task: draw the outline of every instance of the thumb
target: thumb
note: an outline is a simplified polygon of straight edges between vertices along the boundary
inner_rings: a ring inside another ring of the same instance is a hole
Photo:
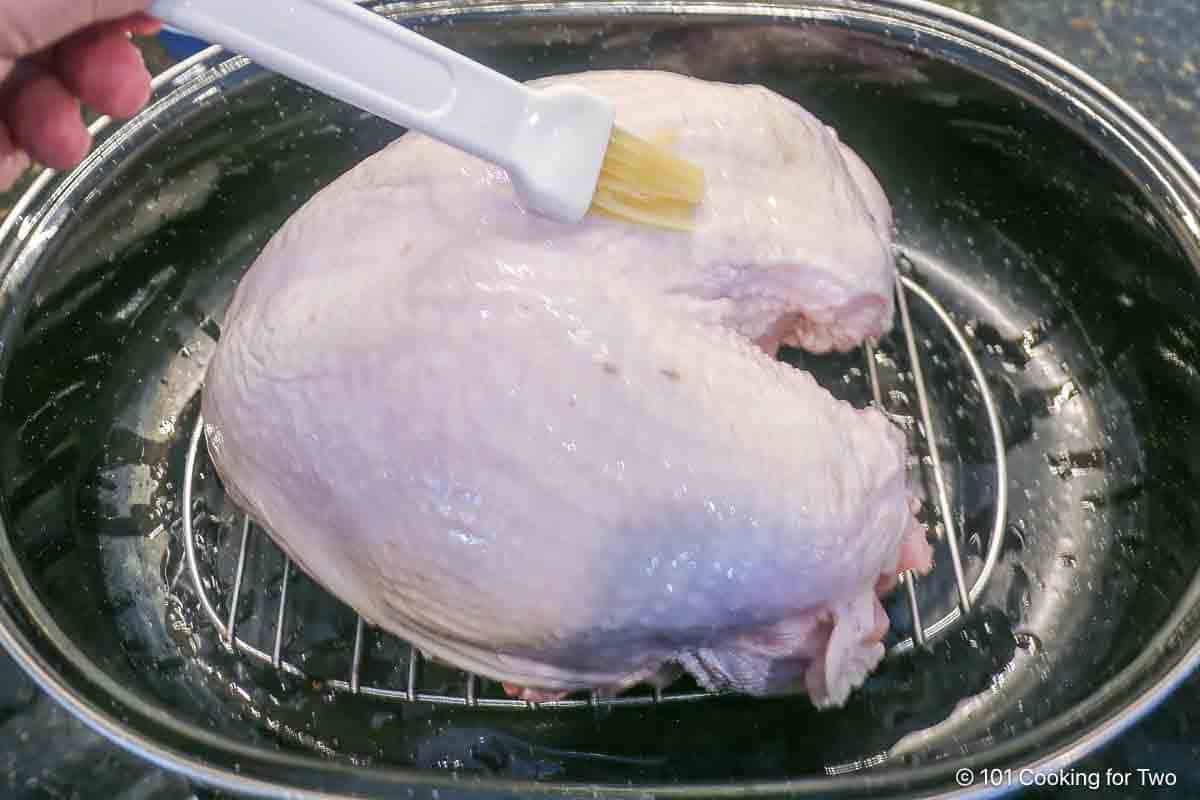
[[[147,9],[151,0],[0,0],[0,59],[14,60],[40,51],[71,34],[97,23],[118,19]]]

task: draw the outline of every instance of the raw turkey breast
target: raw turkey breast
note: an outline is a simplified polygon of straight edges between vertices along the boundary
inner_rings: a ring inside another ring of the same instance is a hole
[[[911,514],[904,437],[883,415],[837,401],[808,375],[771,358],[781,340],[817,352],[851,347],[891,327],[893,272],[890,205],[868,169],[826,126],[789,100],[761,88],[723,85],[655,72],[604,72],[558,77],[612,98],[621,125],[645,137],[671,137],[675,151],[706,169],[709,191],[692,233],[680,234],[593,217],[570,227],[524,212],[501,170],[419,135],[406,135],[319,193],[281,229],[245,277],[229,310],[202,398],[210,452],[229,492],[305,571],[377,626],[409,640],[437,659],[505,683],[513,694],[536,700],[583,688],[617,691],[682,666],[706,687],[760,694],[806,690],[819,705],[840,704],[880,660],[887,619],[876,593],[906,567],[927,568],[930,551]]]

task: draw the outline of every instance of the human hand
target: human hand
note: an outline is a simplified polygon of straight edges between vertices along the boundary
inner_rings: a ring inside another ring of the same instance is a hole
[[[53,169],[66,169],[77,165],[91,147],[91,137],[83,123],[80,102],[100,113],[122,118],[134,115],[148,100],[150,76],[137,49],[129,40],[129,35],[152,35],[160,29],[160,23],[143,13],[151,0],[0,0],[0,191],[9,188],[33,160]]]

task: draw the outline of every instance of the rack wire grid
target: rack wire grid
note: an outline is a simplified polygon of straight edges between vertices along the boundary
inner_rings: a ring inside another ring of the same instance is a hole
[[[956,596],[951,610],[926,625],[916,590],[918,578],[911,570],[899,576],[907,596],[913,634],[890,646],[889,655],[898,655],[922,646],[957,624],[969,612],[990,579],[1001,553],[1007,513],[1007,466],[1000,417],[983,370],[962,331],[946,308],[914,279],[901,274],[896,281],[896,303],[917,401],[920,425],[909,431],[910,448],[916,435],[925,441],[941,533],[948,546]],[[973,582],[968,583],[962,557],[960,535],[955,524],[950,492],[943,465],[919,347],[910,313],[909,298],[916,298],[932,312],[962,357],[981,398],[988,424],[995,458],[994,514],[983,562]],[[238,635],[238,621],[248,549],[252,537],[265,534],[244,514],[236,538],[238,550],[234,578],[227,597],[222,597],[219,580],[203,580],[196,549],[193,484],[205,423],[201,417],[194,427],[187,450],[182,495],[182,536],[186,567],[202,610],[225,645],[291,676],[313,678],[283,656],[288,607],[288,585],[294,569],[286,555],[275,614],[273,642],[259,647]],[[362,681],[366,623],[358,615],[351,659],[344,677],[320,681],[328,689],[385,700],[500,709],[581,708],[604,706],[637,706],[697,701],[716,696],[706,691],[674,691],[651,687],[650,692],[608,697],[593,691],[586,698],[574,697],[538,703],[518,699],[481,696],[479,676],[462,672],[462,694],[448,694],[425,690],[421,685],[423,654],[408,644],[407,679],[401,687],[376,686]],[[890,414],[883,398],[875,343],[862,347],[874,405]]]

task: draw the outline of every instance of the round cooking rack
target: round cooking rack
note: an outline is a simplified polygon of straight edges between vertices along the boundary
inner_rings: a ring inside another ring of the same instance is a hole
[[[898,655],[920,647],[951,628],[969,612],[990,579],[1000,555],[1007,514],[1007,465],[1000,419],[984,373],[965,336],[946,309],[928,291],[908,276],[899,276],[896,285],[896,299],[921,421],[916,432],[925,441],[942,535],[947,541],[956,595],[954,608],[930,624],[924,624],[916,590],[918,578],[911,570],[899,576],[907,594],[913,634],[890,647],[888,655]],[[968,585],[955,524],[920,355],[909,310],[909,296],[923,302],[945,328],[964,360],[982,400],[990,431],[995,458],[994,518],[981,567],[973,582]],[[258,646],[238,636],[239,615],[248,548],[252,536],[264,534],[247,516],[242,516],[234,580],[225,597],[218,579],[203,580],[197,555],[193,497],[193,483],[205,422],[199,418],[190,437],[182,486],[182,535],[185,560],[179,565],[188,569],[201,608],[224,643],[251,658],[297,678],[314,679],[301,668],[283,658],[284,638],[288,609],[288,586],[294,566],[285,555],[271,645]],[[583,708],[601,706],[639,706],[678,702],[692,702],[716,696],[712,692],[653,690],[606,698],[593,691],[588,697],[534,703],[518,699],[480,696],[481,678],[463,672],[463,693],[451,695],[423,690],[421,680],[423,656],[418,649],[408,644],[407,679],[401,687],[374,686],[361,681],[366,623],[358,615],[351,659],[342,679],[319,680],[326,689],[385,700],[506,709],[533,708]],[[883,399],[874,345],[863,347],[874,405],[889,414]],[[232,537],[217,537],[223,543],[232,543]],[[909,425],[910,448],[914,434]],[[209,597],[210,586],[217,596]]]

